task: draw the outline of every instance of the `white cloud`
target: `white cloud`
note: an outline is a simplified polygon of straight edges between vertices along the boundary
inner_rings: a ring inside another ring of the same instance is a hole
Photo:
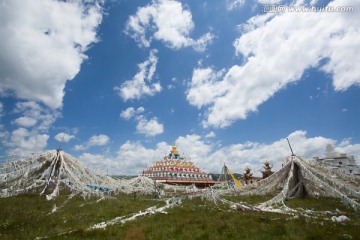
[[[146,96],[152,96],[161,91],[161,87],[160,83],[156,82],[157,83],[151,83],[153,76],[155,72],[158,59],[156,56],[157,50],[153,49],[150,53],[149,59],[142,63],[138,65],[140,71],[130,80],[125,81],[121,86],[114,87],[114,89],[125,102],[132,99],[139,99]]]
[[[220,79],[215,76],[216,72],[211,69],[199,69],[208,72],[197,78],[200,70],[194,69],[193,78],[188,91],[187,100],[192,104],[198,107],[206,106],[207,110],[203,124],[204,126],[225,127],[240,119],[246,119],[249,113],[257,110],[258,106],[264,102],[291,83],[300,80],[305,70],[310,68],[317,67],[323,71],[332,75],[334,90],[343,91],[351,86],[360,84],[360,55],[356,53],[360,51],[360,21],[355,12],[342,13],[328,12],[285,12],[281,14],[271,13],[254,17],[249,20],[247,24],[242,26],[243,34],[233,43],[237,54],[242,54],[245,58],[245,63],[241,66],[236,65],[230,68],[224,76]],[[342,1],[338,0],[330,3],[331,5],[352,6],[360,8],[360,1]],[[323,59],[328,61],[322,66],[318,66]]]
[[[129,120],[135,116],[139,114],[144,112],[144,108],[142,107],[137,108],[136,110],[132,107],[131,107],[124,110],[120,113],[120,117],[126,120]]]
[[[102,11],[97,1],[91,2],[78,0],[70,1],[36,0],[29,1],[13,0],[0,3],[0,38],[1,42],[0,49],[0,79],[0,95],[12,93],[19,98],[40,101],[52,108],[61,108],[64,94],[64,89],[66,81],[73,79],[79,71],[81,63],[87,58],[84,53],[88,48],[90,44],[97,41],[96,30],[102,19]]]
[[[126,173],[135,174],[139,173],[143,170],[156,160],[159,160],[172,148],[164,142],[161,142],[157,144],[155,149],[148,149],[143,146],[138,142],[133,142],[127,141],[125,144],[121,145],[117,153],[116,160],[120,164],[119,168],[124,167],[120,171],[121,174],[128,174]]]
[[[149,120],[142,113],[146,110],[142,107],[138,107],[140,108],[135,109],[132,107],[130,107],[120,113],[120,117],[121,117],[126,120],[135,119],[133,120],[137,122],[136,129],[137,133],[147,135],[145,136],[150,137],[158,135],[163,133],[164,132],[164,128],[163,124],[159,123],[157,119],[157,118],[154,117]]]
[[[234,172],[243,173],[246,167],[250,167],[256,176],[261,176],[262,164],[267,161],[274,165],[273,169],[278,170],[281,166],[285,157],[290,156],[291,152],[285,137],[268,144],[253,142],[247,142],[229,145],[214,150],[214,145],[205,143],[200,136],[194,134],[192,135],[181,136],[176,140],[177,150],[186,157],[188,161],[193,161],[201,168],[213,173],[220,173],[222,167],[224,163]],[[111,174],[122,175],[134,175],[139,173],[144,169],[170,152],[171,145],[164,142],[160,142],[153,148],[146,148],[139,142],[134,142],[128,141],[121,145],[116,156],[112,157],[101,155],[84,154],[79,158],[90,165],[95,166],[103,170],[110,170]],[[287,136],[291,142],[295,154],[310,159],[315,156],[322,157],[325,150],[326,145],[330,143],[335,146],[338,152],[344,152],[354,156],[359,161],[360,155],[356,155],[360,150],[360,144],[353,144],[347,139],[337,144],[335,140],[319,136],[317,137],[308,137],[307,132],[299,130],[292,133]]]
[[[80,160],[86,162],[89,166],[98,168],[109,172],[109,174],[118,175],[136,175],[138,174],[152,163],[157,160],[161,159],[164,155],[170,151],[171,146],[166,144],[165,142],[161,142],[157,144],[155,149],[148,149],[143,146],[138,142],[134,142],[128,141],[120,146],[116,156],[112,157],[96,154],[85,153],[80,156]]]
[[[81,150],[85,150],[91,147],[96,146],[103,146],[108,144],[110,140],[110,139],[107,135],[101,134],[99,135],[93,135],[89,140],[84,143],[79,145],[75,145],[73,149],[76,150],[80,151]]]
[[[111,174],[120,175],[133,175],[138,174],[153,163],[169,153],[172,146],[164,142],[159,142],[154,149],[144,147],[140,142],[134,142],[128,141],[121,145],[116,156],[112,157],[102,156],[100,155],[84,154],[79,158],[91,166],[95,166],[105,171],[107,169],[111,169]],[[186,135],[188,136],[178,138],[176,142],[179,151],[186,154],[187,159],[196,162],[201,163],[204,157],[209,153],[210,147],[202,142],[199,136],[195,135]],[[206,166],[201,164],[201,168]]]
[[[78,145],[75,145],[73,148],[73,150],[80,151],[86,150],[87,148],[88,147],[82,144]]]
[[[215,37],[214,35],[210,33],[206,33],[198,39],[196,40],[191,41],[191,44],[194,49],[195,50],[199,52],[203,52],[205,51],[208,44],[212,42],[212,41]]]
[[[163,124],[159,123],[157,119],[155,118],[148,120],[143,117],[139,119],[137,123],[136,129],[138,133],[146,135],[148,137],[150,137],[158,135],[163,133],[164,131],[164,129]]]
[[[191,46],[197,51],[204,51],[208,43],[210,43],[214,37],[211,33],[207,33],[196,40],[193,39],[189,36],[194,28],[194,24],[192,20],[192,15],[190,11],[186,9],[184,9],[181,2],[169,0],[153,0],[151,4],[138,9],[135,15],[130,16],[126,24],[125,33],[134,39],[140,46],[149,47],[153,39],[162,41],[169,47],[175,49]]]
[[[178,147],[179,152],[184,154],[184,155],[187,159],[199,164],[199,167],[203,168],[207,166],[206,165],[205,161],[207,160],[206,158],[209,154],[211,150],[211,146],[203,141],[202,140],[200,136],[195,134],[191,134],[193,135],[187,135],[184,137],[180,136],[176,141],[177,149]]]
[[[256,0],[259,2],[257,3],[264,4],[276,4],[281,2],[284,0]]]
[[[56,141],[61,142],[66,142],[64,143],[71,141],[69,140],[76,138],[74,137],[76,136],[72,135],[62,132],[58,133],[54,138]]]
[[[218,97],[223,95],[226,90],[226,88],[222,86],[221,78],[224,74],[224,70],[218,72],[214,72],[211,68],[196,68],[193,72],[192,81],[191,81],[189,90],[187,93],[187,99],[189,103],[198,107],[199,108],[210,104]]]
[[[4,140],[2,142],[5,146],[9,148],[8,153],[11,154],[22,155],[20,156],[26,155],[33,152],[40,152],[44,150],[44,149],[47,145],[47,141],[49,137],[49,135],[45,134],[40,134],[33,132],[31,132],[24,128],[19,128],[15,130],[10,134],[10,139]]]
[[[103,155],[99,154],[84,153],[79,156],[79,160],[83,162],[88,166],[95,170],[100,170],[104,171],[101,173],[112,174],[117,174],[117,173],[113,168],[113,164],[116,164],[116,162],[113,162],[113,159]]]
[[[177,81],[176,77],[173,77],[171,80],[172,83],[168,85],[167,86],[167,87],[169,90],[174,89],[176,88],[175,84]]]
[[[126,108],[128,109],[124,110],[120,113],[120,117],[126,119],[124,120],[129,120],[134,116],[135,112],[133,107],[129,107],[131,108]]]
[[[233,172],[243,173],[246,167],[250,167],[257,176],[261,176],[262,164],[267,161],[274,165],[274,170],[280,169],[285,157],[292,155],[285,137],[272,143],[266,144],[255,142],[249,142],[234,144],[220,148],[220,149],[210,155],[207,161],[206,166],[212,171],[220,171],[219,167],[225,162]],[[335,144],[334,140],[322,137],[307,137],[306,131],[295,131],[288,136],[292,146],[293,150],[296,155],[305,157],[307,159],[311,159],[315,156],[321,156],[325,150],[326,145],[330,143]],[[360,149],[360,144],[357,148]]]
[[[9,154],[26,155],[32,152],[39,152],[44,150],[47,145],[47,142],[49,138],[48,131],[51,126],[58,117],[61,114],[57,111],[41,105],[33,101],[28,101],[26,102],[17,102],[13,111],[12,110],[12,114],[17,115],[16,119],[11,123],[20,127],[10,132],[6,131],[1,134],[0,139],[3,145],[7,148],[6,151]]]
[[[212,138],[216,137],[216,134],[212,131],[208,133],[205,135],[205,138]]]
[[[33,118],[29,117],[20,117],[18,118],[13,122],[16,124],[16,125],[24,127],[30,127],[34,126],[37,122],[37,120]]]
[[[90,146],[102,146],[108,144],[108,143],[110,139],[107,135],[101,134],[99,135],[95,135],[90,138],[87,145]]]
[[[15,108],[13,112],[16,114],[21,114],[22,116],[14,120],[13,123],[20,126],[25,127],[34,127],[38,131],[47,131],[54,122],[60,115],[60,114],[57,110],[53,110],[47,107],[41,105],[33,101],[28,101],[26,102],[18,102],[15,104]]]
[[[355,159],[358,165],[360,165],[360,144],[352,144],[349,139],[347,139],[341,142],[341,143],[337,145],[336,150],[337,151],[340,153],[345,153],[349,156],[354,156]]]
[[[245,4],[245,0],[228,0],[227,3],[227,9],[229,10],[233,10],[237,8],[241,7]]]
[[[160,142],[153,148],[146,148],[139,142],[128,141],[120,146],[116,156],[112,157],[101,155],[95,155],[87,153],[80,156],[80,159],[85,162],[90,166],[99,168],[106,172],[107,168],[111,174],[118,175],[136,175],[156,161],[161,159],[170,152],[172,144],[170,145],[164,142]],[[199,136],[195,135],[186,135],[188,136],[178,138],[176,142],[178,149],[181,153],[185,153],[187,159],[198,163],[201,168],[206,167],[203,161],[210,150],[210,146],[202,142]]]

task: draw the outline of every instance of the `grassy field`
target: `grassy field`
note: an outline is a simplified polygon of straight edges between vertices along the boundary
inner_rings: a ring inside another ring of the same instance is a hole
[[[347,212],[346,216],[351,218],[351,222],[335,223],[329,220],[333,215],[328,215],[317,218],[297,217],[281,214],[258,212],[244,212],[233,210],[227,205],[220,204],[216,205],[212,202],[199,199],[184,199],[182,205],[169,209],[167,214],[148,215],[126,223],[109,226],[105,229],[87,230],[90,226],[100,222],[110,220],[118,216],[131,215],[152,206],[162,206],[165,202],[156,200],[149,196],[138,196],[135,201],[132,196],[120,195],[113,199],[105,199],[105,200],[74,198],[63,207],[52,213],[54,204],[59,206],[66,200],[68,196],[61,196],[54,201],[48,201],[38,195],[25,195],[21,196],[0,199],[0,239],[35,239],[40,236],[48,239],[133,239],[139,240],[146,239],[165,239],[169,240],[182,239],[360,239],[360,215],[345,207],[338,200],[330,198],[315,199],[309,198],[291,200],[286,203],[289,207],[333,212],[337,209]],[[269,196],[261,197],[237,197],[226,197],[232,201],[238,202],[243,201],[253,204],[259,203],[269,199]]]

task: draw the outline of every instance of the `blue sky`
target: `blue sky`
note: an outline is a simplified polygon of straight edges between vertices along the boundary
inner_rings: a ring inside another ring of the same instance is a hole
[[[90,166],[99,168],[112,174],[135,174],[170,151],[175,140],[180,152],[209,172],[219,172],[224,162],[235,172],[243,172],[246,167],[251,167],[256,175],[264,160],[270,161],[276,169],[289,153],[286,138],[290,139],[296,154],[309,158],[322,155],[327,144],[333,144],[338,152],[347,153],[360,160],[360,56],[360,20],[357,16],[360,6],[357,0],[311,1],[302,0],[294,1],[271,0],[181,1],[160,0],[146,1],[89,1],[16,0],[0,2],[0,142],[0,156],[16,155],[21,156],[61,147]],[[354,7],[349,11],[340,10],[324,12],[285,11],[261,12],[265,6],[274,8],[278,6],[296,6],[306,10],[312,7]],[[0,161],[8,161],[3,156]]]

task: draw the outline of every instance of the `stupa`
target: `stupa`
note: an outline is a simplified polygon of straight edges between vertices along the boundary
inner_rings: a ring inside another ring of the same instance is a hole
[[[252,175],[251,170],[248,166],[245,170],[244,176],[244,180],[245,184],[249,184],[253,183],[253,173]]]
[[[190,185],[195,184],[196,186],[203,187],[213,185],[215,184],[210,174],[202,170],[198,167],[191,161],[187,161],[185,157],[180,155],[175,143],[174,144],[169,154],[164,156],[164,158],[154,163],[149,167],[143,171],[141,175],[163,183],[175,184]]]
[[[263,175],[263,179],[267,178],[268,177],[274,173],[271,169],[272,169],[272,165],[269,165],[271,164],[267,161],[265,161],[264,164],[263,169],[264,167],[264,171],[261,171]]]

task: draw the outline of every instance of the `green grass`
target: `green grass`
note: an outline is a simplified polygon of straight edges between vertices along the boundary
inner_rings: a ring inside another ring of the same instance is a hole
[[[18,197],[4,198],[0,199],[0,239],[35,239],[36,237],[53,236],[72,230],[79,231],[83,231],[92,225],[100,222],[109,220],[119,216],[131,214],[155,205],[160,206],[165,203],[153,200],[148,196],[138,196],[134,202],[133,196],[123,195],[119,195],[114,199],[105,199],[97,202],[97,199],[89,199],[85,200],[80,197],[75,197],[69,201],[66,205],[55,212],[51,214],[54,204],[59,207],[67,200],[67,195],[62,195],[54,201],[46,201],[45,197],[37,195],[23,195]]]
[[[236,203],[240,202],[244,202],[250,205],[256,205],[269,200],[274,197],[278,193],[275,193],[266,195],[250,196],[231,196],[231,195],[222,197],[224,198],[231,201]]]
[[[46,236],[50,239],[124,239],[128,240],[161,239],[173,240],[178,239],[258,239],[360,239],[360,215],[343,206],[338,199],[327,198],[315,199],[311,198],[295,199],[286,202],[287,206],[294,208],[312,209],[322,211],[333,211],[337,209],[347,212],[346,216],[352,219],[349,223],[334,223],[328,219],[333,215],[326,215],[319,218],[306,218],[301,216],[296,218],[288,215],[262,212],[246,212],[231,210],[228,205],[220,204],[216,205],[212,202],[199,199],[189,199],[183,200],[183,204],[168,210],[168,214],[162,214],[148,215],[122,225],[118,224],[102,229],[88,231],[86,229],[96,223],[109,220],[119,216],[130,215],[155,205],[160,206],[165,203],[151,199],[151,196],[140,196],[134,201],[132,196],[120,195],[113,199],[109,199],[98,202],[94,199],[85,200],[81,198],[74,198],[64,207],[51,214],[53,204],[59,206],[66,200],[67,196],[61,196],[54,201],[48,201],[37,195],[24,195],[22,196],[0,199],[0,239],[33,239]],[[268,200],[271,196],[242,197],[227,197],[230,201],[238,202],[243,201],[251,204],[255,204]]]

